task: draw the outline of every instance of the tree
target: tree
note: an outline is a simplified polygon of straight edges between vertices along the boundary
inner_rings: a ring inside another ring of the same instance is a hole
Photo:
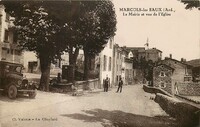
[[[48,4],[41,1],[31,1],[33,2],[27,1],[3,1],[3,5],[4,4],[6,8],[6,12],[8,12],[11,16],[15,18],[14,21],[15,28],[17,32],[19,44],[24,50],[32,51],[36,52],[38,59],[39,57],[41,69],[40,89],[47,91],[49,91],[49,84],[50,68],[51,62],[53,62],[56,58],[60,58],[59,57],[66,48],[66,36],[63,36],[63,32],[65,32],[67,26],[66,26],[65,22],[56,17],[55,18],[55,14],[51,12],[52,8],[56,9],[58,7],[56,6],[50,2]],[[66,4],[61,3],[58,5],[64,8]],[[51,4],[51,6],[48,5]],[[59,13],[62,14],[64,13]]]
[[[102,1],[96,0],[98,1],[74,1],[70,2],[70,6],[68,12],[70,12],[68,16],[70,17],[67,23],[68,29],[66,33],[66,34],[71,37],[67,39],[70,40],[68,44],[69,62],[70,68],[69,70],[70,76],[68,80],[70,82],[74,82],[74,74],[77,57],[80,49],[84,49],[84,79],[88,80],[88,70],[89,60],[102,50],[110,37],[114,36],[114,32],[116,31],[116,17],[112,2],[108,1]]]
[[[112,2],[103,0],[101,1],[97,0],[95,1],[74,1],[70,2],[69,9],[64,11],[65,12],[70,12],[70,13],[66,15],[68,16],[67,25],[68,26],[65,34],[68,35],[68,44],[67,42],[68,47],[67,51],[69,54],[69,63],[70,67],[69,70],[70,76],[68,79],[69,82],[74,82],[75,70],[76,63],[78,54],[80,49],[84,49],[84,79],[88,80],[88,69],[89,61],[94,55],[99,53],[104,47],[110,37],[114,36],[116,29],[116,17]],[[56,10],[52,11],[50,12],[56,12]]]
[[[20,45],[23,49],[36,52],[40,62],[42,75],[41,76],[40,85],[42,89],[48,90],[50,68],[50,64],[55,60],[53,59],[59,58],[63,51],[69,52],[69,63],[70,65],[68,79],[69,82],[74,82],[74,75],[77,57],[80,49],[84,50],[86,61],[88,61],[88,56],[93,56],[97,53],[101,51],[109,38],[114,35],[116,21],[113,5],[110,1],[92,1],[88,2],[82,1],[58,1],[60,2],[52,1],[34,1],[30,2],[26,1],[20,1],[16,2],[12,1],[5,1],[4,4],[6,7],[7,12],[11,14],[15,19],[14,23],[19,36],[18,40]]]
[[[186,4],[186,5],[185,9],[189,9],[196,8],[199,10],[200,10],[200,1],[198,0],[181,0],[182,3]]]
[[[83,49],[84,53],[84,59],[85,57],[84,64],[84,79],[86,80],[88,79],[89,71],[89,67],[88,67],[90,59],[103,50],[105,46],[109,39],[115,35],[116,27],[116,17],[114,7],[112,2],[110,1],[83,1],[79,2],[79,7],[81,11],[79,14],[78,24],[82,26],[77,29],[81,32],[77,34],[80,38],[81,43],[79,43]]]

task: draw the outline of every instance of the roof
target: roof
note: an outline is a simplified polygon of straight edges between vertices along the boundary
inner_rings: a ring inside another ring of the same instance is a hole
[[[161,52],[162,54],[162,51],[158,49],[154,48],[150,49],[148,49],[145,51],[150,52],[156,52],[154,51],[158,52]]]
[[[132,51],[132,53],[135,52],[145,51],[145,48],[143,47],[124,47],[126,46],[122,47],[123,49],[129,52]]]
[[[189,67],[193,67],[192,66],[186,63],[179,61],[178,60],[166,57],[163,61],[170,60],[174,61],[187,66]]]
[[[125,47],[129,50],[145,50],[145,47]]]
[[[159,64],[153,67],[164,66],[168,68],[168,69],[175,70],[175,69],[170,66],[169,66],[165,64]]]

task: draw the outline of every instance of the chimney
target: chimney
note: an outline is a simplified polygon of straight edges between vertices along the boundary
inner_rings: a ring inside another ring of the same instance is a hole
[[[169,55],[172,60],[172,54]]]
[[[182,63],[184,61],[182,57],[181,60]]]
[[[184,63],[186,62],[186,59],[182,58],[181,57],[181,62]]]

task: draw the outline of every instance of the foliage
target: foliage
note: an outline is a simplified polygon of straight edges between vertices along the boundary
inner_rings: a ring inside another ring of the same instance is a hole
[[[196,8],[199,10],[200,10],[200,1],[198,0],[182,0],[180,1],[186,5],[185,9],[189,9]]]
[[[84,51],[85,60],[84,61],[84,77],[87,81],[89,73],[89,69],[88,64],[89,66],[89,60],[102,51],[107,43],[108,43],[108,39],[109,39],[115,35],[116,27],[116,17],[115,12],[112,1],[95,1],[91,2],[87,1],[83,1],[79,3],[80,9],[81,10],[79,24],[81,24],[81,28],[80,26],[79,28],[81,32],[79,34],[81,38],[82,47]]]
[[[61,3],[57,4],[51,3],[53,2],[33,1],[3,1],[2,3],[4,4],[6,8],[6,12],[10,14],[14,19],[13,23],[14,23],[16,31],[18,36],[18,40],[19,44],[24,50],[33,51],[35,52],[40,60],[41,71],[42,73],[40,83],[40,88],[47,91],[49,90],[49,84],[50,68],[51,62],[52,62],[57,58],[59,58],[62,53],[67,47],[67,41],[66,36],[63,35],[64,32],[66,32],[67,25],[66,24],[67,19],[63,20],[55,16],[55,13],[51,11],[54,10],[58,8],[59,7],[66,8],[66,4]],[[60,17],[63,13],[59,12],[61,13],[55,12],[58,14],[56,15],[61,14]]]
[[[65,47],[63,42],[67,40],[66,39],[62,37],[63,29],[64,28],[66,27],[64,23],[60,23],[54,16],[49,13],[50,8],[52,8],[52,6],[51,5],[48,11],[48,9],[43,2],[38,1],[34,2],[22,1],[24,2],[15,2],[11,1],[13,2],[5,2],[6,10],[9,14],[15,18],[14,20],[14,24],[17,32],[19,44],[24,50],[33,51],[37,53],[37,55],[43,55],[48,56],[48,59],[52,61],[61,54]],[[55,8],[58,8],[55,6],[53,6]]]
[[[141,69],[144,75],[144,78],[148,81],[153,81],[153,68],[156,63],[151,60],[148,60],[148,61],[144,58],[146,57],[142,57],[138,60],[139,59],[133,59],[133,68],[137,69]]]
[[[116,31],[116,18],[115,13],[112,2],[101,0],[103,1],[96,0],[98,1],[58,1],[60,2],[52,1],[3,1],[3,3],[6,7],[6,11],[15,18],[14,23],[18,36],[19,43],[21,47],[25,50],[32,51],[36,52],[38,57],[40,58],[40,64],[45,68],[40,71],[48,69],[46,67],[57,58],[60,58],[60,55],[65,51],[69,52],[70,73],[72,76],[70,81],[74,81],[74,72],[79,49],[83,48],[85,55],[86,59],[88,55],[93,56],[101,51],[104,47],[110,37],[114,36],[114,32]]]
[[[115,11],[113,5],[114,4],[110,1],[98,1],[94,2],[83,2],[83,6],[89,8],[85,9],[85,12],[83,16],[84,17],[82,21],[83,21],[84,26],[83,31],[83,35],[87,35],[84,37],[85,41],[84,39],[83,49],[87,51],[87,53],[91,55],[98,54],[104,47],[108,40],[109,39],[115,35],[116,27],[116,18]]]

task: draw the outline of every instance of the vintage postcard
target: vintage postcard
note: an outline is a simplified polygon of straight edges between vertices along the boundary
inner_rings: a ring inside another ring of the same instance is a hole
[[[200,0],[57,0],[0,0],[0,127],[110,127],[200,127]]]

